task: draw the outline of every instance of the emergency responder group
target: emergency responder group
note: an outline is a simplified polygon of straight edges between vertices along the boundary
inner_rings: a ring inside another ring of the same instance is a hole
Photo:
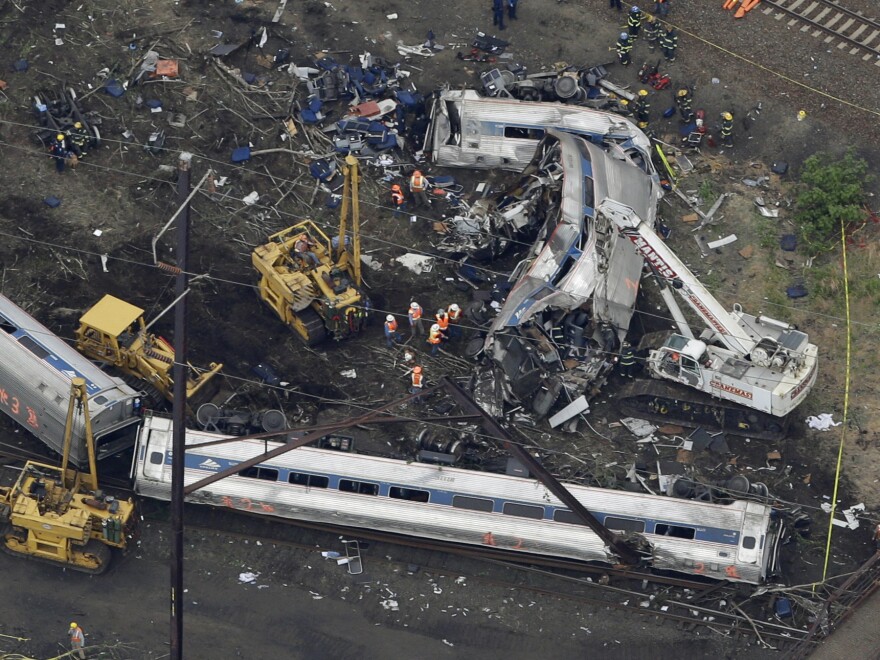
[[[620,33],[614,48],[621,66],[629,66],[632,62],[632,50],[639,37],[644,34],[649,51],[653,52],[659,47],[668,63],[675,62],[678,48],[678,35],[674,27],[668,24],[664,25],[662,19],[669,15],[671,0],[658,0],[654,3],[653,14],[648,15],[637,6],[630,6],[625,25],[626,31]],[[641,89],[632,101],[621,99],[619,104],[631,113],[641,129],[647,129],[650,121],[650,110],[649,91]],[[693,97],[690,89],[682,88],[675,93],[675,107],[682,122],[689,124],[696,120],[698,132],[702,132],[702,114],[695,115],[693,108]],[[725,111],[720,114],[720,125],[719,132],[721,144],[726,147],[733,147],[733,132],[734,124],[732,111]],[[609,7],[622,12],[623,8],[620,0],[609,0]]]
[[[90,141],[89,133],[82,123],[78,121],[67,131],[57,133],[48,148],[49,154],[54,160],[57,173],[63,173],[67,164],[74,168],[80,158],[86,155]]]
[[[436,356],[443,341],[456,339],[462,336],[461,322],[463,316],[461,307],[457,303],[452,303],[446,308],[437,309],[434,319],[434,323],[430,325],[427,335],[426,342],[430,347],[432,356]],[[407,317],[410,328],[410,339],[422,338],[426,334],[423,326],[424,316],[424,310],[417,301],[411,302],[407,311]],[[392,314],[388,314],[385,319],[384,334],[386,345],[390,347],[406,341],[399,329],[397,318]]]

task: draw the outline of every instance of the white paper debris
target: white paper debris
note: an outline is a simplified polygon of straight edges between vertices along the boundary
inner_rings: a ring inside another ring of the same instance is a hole
[[[656,426],[645,420],[627,417],[620,420],[623,425],[632,433],[638,437],[647,437],[657,430]]]
[[[99,237],[102,235],[103,231],[99,229],[97,229],[93,231],[93,235],[97,237]]]
[[[434,264],[434,258],[414,253],[408,253],[394,259],[399,263],[416,274],[428,273],[432,271]]]
[[[109,272],[107,265],[108,263],[109,255],[103,253],[100,257],[103,271],[105,273]]]
[[[718,240],[706,243],[709,249],[715,249],[732,243],[736,241],[737,237],[734,233]]]
[[[250,205],[254,205],[259,199],[259,194],[255,191],[253,191],[241,200],[246,204],[250,206]]]
[[[240,573],[239,578],[239,583],[255,583],[259,575],[258,573],[248,572],[243,572],[245,573]]]
[[[340,375],[346,378],[355,379],[357,378],[357,374],[355,369],[353,367],[352,369],[344,370],[340,372]]]
[[[393,13],[386,15],[386,17],[389,20],[397,20],[399,16],[397,13]]]
[[[324,558],[332,558],[334,559],[340,557],[340,553],[336,551],[322,551],[321,554]]]
[[[817,416],[810,416],[805,420],[809,427],[815,429],[823,431],[829,430],[832,427],[838,426],[843,422],[834,422],[833,419],[832,414],[828,413],[823,413]]]

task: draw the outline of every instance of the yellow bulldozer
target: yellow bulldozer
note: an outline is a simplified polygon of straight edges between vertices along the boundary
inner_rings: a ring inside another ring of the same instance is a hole
[[[98,487],[94,442],[88,408],[88,398],[85,379],[77,377],[72,380],[70,399],[65,430],[62,463],[60,467],[33,461],[27,461],[13,487],[0,487],[0,541],[4,550],[12,554],[45,561],[92,574],[101,574],[109,567],[113,549],[125,550],[136,524],[135,505],[131,499],[121,500],[104,494]],[[90,470],[87,474],[68,467],[74,425],[84,423]]]
[[[155,405],[163,398],[173,403],[173,388],[172,371],[175,353],[172,345],[160,336],[148,332],[149,328],[145,322],[143,309],[110,295],[106,295],[83,315],[75,334],[77,350],[91,359],[113,365],[126,375],[137,380],[129,384],[145,389]],[[188,405],[195,407],[201,402],[209,400],[216,390],[211,381],[222,369],[222,364],[212,362],[207,370],[198,370],[189,363],[186,384]]]
[[[285,324],[292,328],[308,346],[322,342],[328,335],[339,341],[360,331],[365,319],[365,300],[361,288],[357,159],[350,155],[346,159],[344,188],[341,208],[339,233],[336,245],[312,220],[306,220],[270,236],[267,243],[256,248],[252,254],[252,263],[260,275],[258,290],[259,296]],[[350,206],[352,213],[352,239],[347,236],[347,220]]]

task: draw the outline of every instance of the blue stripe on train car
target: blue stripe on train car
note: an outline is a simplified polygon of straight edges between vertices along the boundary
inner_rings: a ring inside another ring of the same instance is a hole
[[[741,531],[693,525],[687,522],[659,519],[639,518],[613,513],[591,510],[592,514],[604,524],[607,517],[642,521],[645,525],[643,533],[665,535],[657,530],[657,525],[666,525],[672,527],[682,527],[694,529],[694,540],[737,546]],[[428,491],[430,504],[452,506],[454,495],[475,496],[469,493],[457,493],[453,491],[421,487],[414,489],[412,485],[389,482],[381,482],[357,479],[361,482],[379,485],[379,496],[388,497],[391,487]],[[239,461],[199,455],[187,451],[186,460],[186,468],[217,472],[237,465]],[[502,513],[504,503],[518,504],[528,506],[541,506],[544,512],[542,520],[553,521],[555,512],[559,511],[570,512],[566,507],[543,506],[532,502],[509,500],[481,495],[480,499],[491,500],[493,504],[493,513]],[[287,483],[290,473],[324,476],[329,479],[328,490],[339,490],[340,480],[352,479],[343,475],[337,475],[304,470],[293,470],[260,464],[259,466],[279,471],[278,481]],[[165,465],[171,465],[171,452],[167,451],[165,455]]]

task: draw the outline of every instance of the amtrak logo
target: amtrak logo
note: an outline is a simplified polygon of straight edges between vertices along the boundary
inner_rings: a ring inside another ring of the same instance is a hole
[[[212,459],[208,458],[199,465],[199,467],[204,469],[211,470],[219,470],[221,465]]]

